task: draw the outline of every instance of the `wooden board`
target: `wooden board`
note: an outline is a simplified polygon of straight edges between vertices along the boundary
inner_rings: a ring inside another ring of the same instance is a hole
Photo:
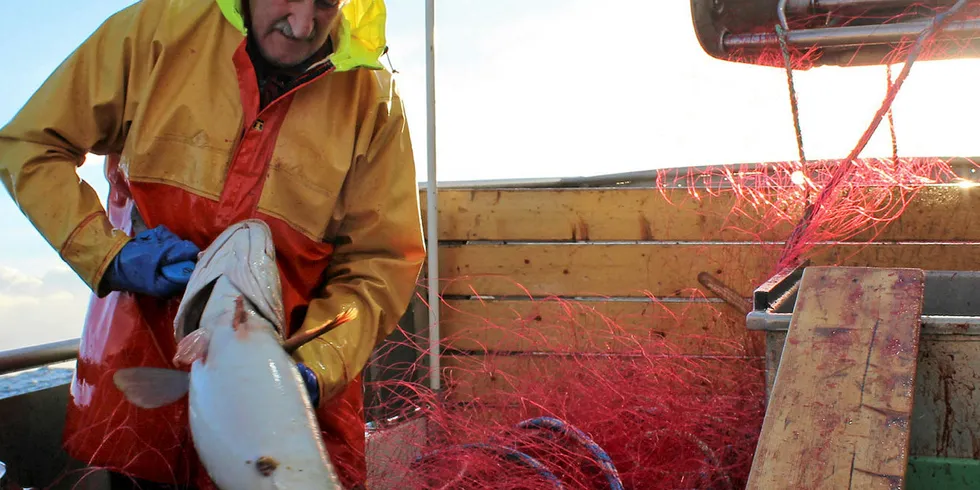
[[[734,211],[737,200],[730,190],[712,190],[623,188],[569,189],[513,189],[439,190],[439,240],[575,241],[754,241],[784,240],[800,217],[799,206],[774,209],[760,202],[758,211],[747,202]],[[893,199],[882,201],[879,212],[893,213],[905,205],[905,210],[896,220],[881,224],[881,233],[875,236],[872,230],[852,239],[858,241],[876,240],[883,241],[934,241],[980,240],[980,221],[973,219],[973,214],[980,205],[980,189],[948,185],[937,185],[924,188],[909,196],[905,192],[893,191]],[[424,221],[427,196],[421,192]]]
[[[899,218],[887,224],[880,235],[873,237],[867,233],[855,238],[858,240],[933,241],[980,241],[980,220],[976,220],[976,211],[980,206],[980,187],[964,187],[953,185],[932,186],[921,189],[908,203]]]
[[[537,296],[668,297],[688,297],[700,287],[696,275],[707,270],[747,298],[758,277],[774,263],[778,250],[768,251],[756,246],[741,245],[721,246],[689,246],[634,244],[517,244],[511,245],[472,244],[463,246],[440,246],[440,285],[443,295]]]
[[[636,301],[582,301],[549,299],[534,301],[449,300],[441,307],[440,326],[445,348],[478,352],[564,352],[617,353],[632,352],[642,347],[648,352],[686,354],[741,354],[762,355],[762,335],[745,329],[745,317],[725,303]]]
[[[908,459],[914,382],[916,373],[925,273],[919,269],[832,268],[816,267],[805,270],[747,487],[751,489],[791,488],[808,489],[902,489]]]
[[[758,389],[760,398],[764,383],[764,361],[757,357],[748,358],[732,356],[666,356],[652,353],[646,356],[478,355],[444,355],[441,362],[447,399],[458,402],[478,401],[493,404],[506,404],[521,401],[513,395],[518,393],[527,397],[526,403],[553,395],[554,391],[579,387],[584,383],[613,383],[628,376],[633,384],[665,390],[675,389],[690,390],[692,386],[705,385],[704,389],[714,392],[730,391],[742,388],[751,390]],[[758,387],[744,387],[746,376],[758,381]],[[569,397],[574,397],[580,393],[568,392]],[[737,371],[749,374],[736,376]]]
[[[688,297],[700,290],[702,296],[711,296],[700,288],[697,277],[702,270],[709,272],[746,298],[763,281],[773,274],[779,248],[747,243],[719,245],[609,244],[527,244],[515,245],[478,244],[440,247],[441,291],[442,295],[539,297],[554,296]],[[926,267],[933,270],[977,270],[980,266],[980,244],[920,244],[900,243],[896,244],[843,244],[816,250],[810,257],[815,265],[834,265],[888,267]]]
[[[736,200],[729,190],[714,197],[703,191],[696,195],[685,189],[616,188],[594,189],[571,189],[516,189],[448,190],[439,192],[440,240],[533,240],[592,241],[615,240],[746,240],[760,239],[771,240],[788,235],[793,226],[787,221],[775,229],[759,234],[742,231],[757,228],[760,216],[749,210],[749,215],[731,212]],[[800,215],[791,211],[787,218]],[[423,194],[423,209],[428,197]]]

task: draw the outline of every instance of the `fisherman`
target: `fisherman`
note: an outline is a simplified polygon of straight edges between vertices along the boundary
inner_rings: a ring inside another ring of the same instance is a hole
[[[69,455],[89,465],[111,470],[116,489],[138,484],[140,488],[211,488],[189,440],[187,400],[152,411],[130,405],[112,382],[116,369],[141,366],[171,368],[175,351],[173,318],[198,253],[230,225],[250,217],[264,220],[274,233],[288,333],[320,325],[352,305],[359,317],[299,349],[296,353],[330,455],[346,488],[364,487],[366,475],[361,373],[374,347],[392,331],[409,302],[425,256],[412,147],[404,109],[390,75],[378,62],[385,50],[385,8],[382,0],[142,0],[110,17],[63,62],[0,133],[0,178],[24,214],[94,293],[85,322],[75,376],[71,384],[64,443]],[[88,152],[106,156],[105,173],[110,189],[106,208],[76,170]]]

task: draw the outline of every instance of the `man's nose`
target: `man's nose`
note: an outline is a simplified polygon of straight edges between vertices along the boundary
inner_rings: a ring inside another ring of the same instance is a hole
[[[307,39],[311,37],[315,28],[315,0],[300,0],[302,1],[290,2],[291,7],[289,17],[290,27],[294,36],[301,39]]]

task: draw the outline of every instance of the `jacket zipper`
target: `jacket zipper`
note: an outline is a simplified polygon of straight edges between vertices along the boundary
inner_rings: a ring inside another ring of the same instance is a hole
[[[241,149],[241,143],[247,131],[258,128],[261,131],[263,123],[262,115],[272,108],[276,104],[290,95],[314,82],[319,80],[328,75],[336,71],[336,67],[330,62],[330,66],[321,74],[290,89],[269,102],[264,108],[260,109],[254,120],[249,122],[246,126],[244,109],[240,121],[240,129],[234,143],[232,157],[228,165],[228,169],[225,180],[227,185],[228,176],[239,156]],[[249,215],[253,216],[257,213],[259,200],[256,200],[249,210]],[[269,162],[266,162],[266,171],[268,171],[268,166]]]

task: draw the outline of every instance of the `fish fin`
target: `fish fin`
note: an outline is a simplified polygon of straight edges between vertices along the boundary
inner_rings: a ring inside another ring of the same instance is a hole
[[[125,368],[117,370],[113,377],[115,385],[133,405],[147,409],[158,408],[172,403],[180,399],[189,391],[189,374],[183,371],[161,368],[135,367],[137,368]]]
[[[176,353],[173,359],[174,365],[189,365],[199,359],[206,360],[210,342],[210,334],[208,330],[198,329],[185,336],[178,344]]]
[[[307,330],[298,332],[282,343],[287,353],[291,354],[303,345],[317,338],[328,331],[354,319],[358,317],[358,311],[356,307],[349,306],[333,319],[317,327]]]

